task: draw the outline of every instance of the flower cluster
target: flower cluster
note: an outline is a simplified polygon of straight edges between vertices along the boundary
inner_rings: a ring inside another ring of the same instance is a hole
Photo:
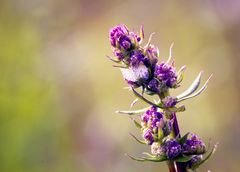
[[[151,150],[152,154],[160,157],[165,156],[169,159],[174,160],[172,159],[176,159],[179,157],[185,157],[189,155],[191,155],[191,159],[188,161],[186,161],[186,162],[190,168],[191,164],[197,160],[194,159],[201,157],[205,152],[205,145],[196,135],[192,134],[191,135],[193,136],[191,138],[184,141],[184,143],[180,143],[182,142],[178,139],[173,138],[169,137],[166,139],[161,140],[163,141],[153,142],[151,145]],[[193,141],[193,137],[195,137],[194,143],[191,141]]]
[[[143,137],[147,144],[151,145],[152,143],[162,139],[164,137],[168,136],[170,133],[172,129],[172,122],[173,121],[164,119],[163,113],[162,112],[158,112],[158,110],[156,107],[152,106],[151,108],[144,113],[141,117],[141,124],[143,133]]]
[[[136,33],[132,32],[124,25],[118,25],[110,30],[109,38],[113,51],[114,55],[116,56],[117,60],[113,60],[123,65],[121,69],[123,76],[129,85],[136,88],[141,86],[145,87],[148,91],[148,93],[158,93],[163,92],[169,88],[176,88],[178,84],[177,83],[177,74],[175,69],[172,63],[161,62],[160,64],[157,64],[159,55],[159,51],[157,47],[149,43],[146,46],[142,47],[140,45],[144,37],[143,29],[140,30],[140,36]]]
[[[171,51],[172,47],[170,47],[169,58],[165,61],[158,62],[159,55],[159,51],[157,47],[150,43],[152,34],[147,44],[143,47],[141,44],[144,37],[144,32],[142,26],[139,33],[139,34],[131,31],[124,25],[118,25],[111,29],[109,34],[109,38],[115,58],[108,57],[111,61],[118,63],[113,67],[119,67],[124,78],[137,98],[136,100],[141,100],[150,105],[150,107],[138,110],[124,111],[118,111],[116,112],[130,115],[139,114],[141,113],[140,122],[134,119],[133,119],[136,126],[141,129],[143,140],[139,140],[136,136],[132,135],[139,143],[146,144],[151,146],[151,154],[143,153],[149,157],[137,158],[130,156],[133,159],[139,161],[153,161],[155,162],[168,161],[170,166],[171,171],[176,172],[176,168],[181,170],[181,172],[186,172],[188,168],[194,170],[197,168],[209,158],[215,150],[216,146],[205,157],[206,151],[206,147],[204,143],[197,135],[188,133],[181,137],[176,114],[185,110],[185,106],[178,106],[178,103],[197,96],[204,91],[211,76],[199,90],[202,72],[201,71],[191,85],[187,90],[175,97],[171,97],[169,90],[172,89],[178,88],[183,79],[183,75],[186,67],[184,66],[177,72],[174,66],[174,62]],[[157,96],[159,100],[152,101],[145,97],[144,94]],[[141,93],[136,89],[141,87]],[[135,104],[135,99],[133,104]]]

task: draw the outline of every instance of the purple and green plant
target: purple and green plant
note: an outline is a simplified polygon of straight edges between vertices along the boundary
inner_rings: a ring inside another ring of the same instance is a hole
[[[201,88],[199,88],[202,75],[201,71],[188,89],[176,97],[172,97],[169,90],[179,88],[183,79],[186,66],[183,66],[177,71],[174,65],[174,60],[172,57],[172,50],[173,44],[170,46],[169,57],[166,61],[159,62],[159,49],[151,43],[152,34],[151,34],[147,43],[145,46],[140,46],[145,36],[142,25],[139,33],[132,32],[124,24],[118,25],[111,29],[109,35],[110,42],[115,56],[114,58],[107,56],[111,61],[117,64],[112,66],[119,68],[124,78],[129,86],[129,89],[137,98],[133,101],[132,106],[140,99],[148,105],[145,109],[122,111],[116,111],[117,113],[130,115],[131,116],[140,114],[139,120],[132,118],[133,121],[136,126],[141,132],[143,139],[139,139],[135,136],[131,134],[134,139],[140,143],[148,145],[151,147],[151,153],[143,152],[144,156],[138,158],[128,155],[131,159],[142,162],[146,161],[157,162],[161,162],[166,161],[170,172],[186,172],[189,170],[195,171],[201,165],[208,160],[215,151],[217,146],[216,143],[211,149],[210,146],[206,147],[205,143],[196,135],[189,132],[181,136],[176,113],[185,111],[185,105],[178,105],[183,101],[200,95],[207,87],[208,82],[212,75],[206,81]],[[158,97],[158,100],[149,100],[145,95]]]

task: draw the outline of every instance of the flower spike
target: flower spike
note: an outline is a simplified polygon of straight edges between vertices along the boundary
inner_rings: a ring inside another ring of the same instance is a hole
[[[201,71],[186,91],[185,91],[176,97],[171,96],[171,89],[175,89],[181,86],[180,84],[184,77],[184,73],[186,69],[185,65],[181,67],[177,72],[172,52],[174,43],[172,43],[169,49],[169,56],[167,60],[159,62],[159,50],[155,45],[151,44],[151,40],[154,33],[150,34],[147,44],[143,47],[141,44],[144,38],[143,24],[140,28],[139,34],[129,30],[126,25],[122,24],[114,27],[110,30],[109,37],[110,43],[112,47],[115,58],[107,56],[108,59],[118,64],[113,66],[121,69],[120,70],[124,79],[128,85],[127,89],[132,92],[137,98],[131,102],[130,108],[132,108],[138,100],[142,100],[148,106],[146,108],[135,110],[130,110],[116,111],[116,113],[131,115],[137,115],[136,118],[130,118],[141,134],[142,140],[129,132],[130,136],[139,143],[142,144],[149,145],[151,153],[143,152],[143,157],[135,157],[125,154],[133,160],[141,162],[158,162],[167,161],[168,166],[170,171],[175,172],[177,171],[186,172],[190,169],[194,171],[202,164],[206,162],[216,150],[216,145],[210,150],[208,150],[210,146],[206,147],[204,142],[196,135],[189,132],[182,136],[181,137],[179,126],[177,120],[177,113],[185,111],[185,105],[178,105],[178,103],[199,95],[207,88],[207,85],[212,75],[208,79],[201,88],[200,85],[203,71]]]

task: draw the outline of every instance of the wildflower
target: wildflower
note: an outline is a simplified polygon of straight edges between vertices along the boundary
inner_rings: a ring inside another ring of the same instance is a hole
[[[181,145],[174,139],[169,139],[164,143],[163,148],[163,149],[165,153],[169,159],[173,159],[179,155],[180,155],[180,154],[182,150]]]
[[[183,153],[186,154],[191,155],[195,155],[204,154],[206,150],[206,147],[202,140],[201,140],[196,136],[198,135],[192,134],[191,133],[191,138],[186,140],[186,141],[183,145]]]
[[[175,68],[171,65],[167,64],[163,62],[161,64],[157,65],[156,65],[154,74],[155,76],[160,82],[162,86],[160,87],[175,88],[177,85],[177,74]]]
[[[143,137],[147,144],[150,145],[154,142],[153,134],[151,129],[146,128],[143,132]]]
[[[117,25],[117,26],[111,29],[109,35],[110,42],[113,47],[123,51],[129,51],[133,49],[138,46],[138,44],[141,40],[140,36],[139,36],[135,33],[134,32],[130,32],[126,26],[124,25]]]

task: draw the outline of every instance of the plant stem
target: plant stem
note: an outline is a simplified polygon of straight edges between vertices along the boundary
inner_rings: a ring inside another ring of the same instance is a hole
[[[167,163],[169,170],[169,172],[177,172],[175,168],[174,162],[172,161],[168,161]]]
[[[180,132],[178,123],[177,118],[175,113],[173,113],[173,120],[174,118],[173,127],[173,131],[175,136],[179,136],[180,138]],[[176,164],[177,172],[186,172],[188,171],[186,167],[185,163],[176,162]]]

